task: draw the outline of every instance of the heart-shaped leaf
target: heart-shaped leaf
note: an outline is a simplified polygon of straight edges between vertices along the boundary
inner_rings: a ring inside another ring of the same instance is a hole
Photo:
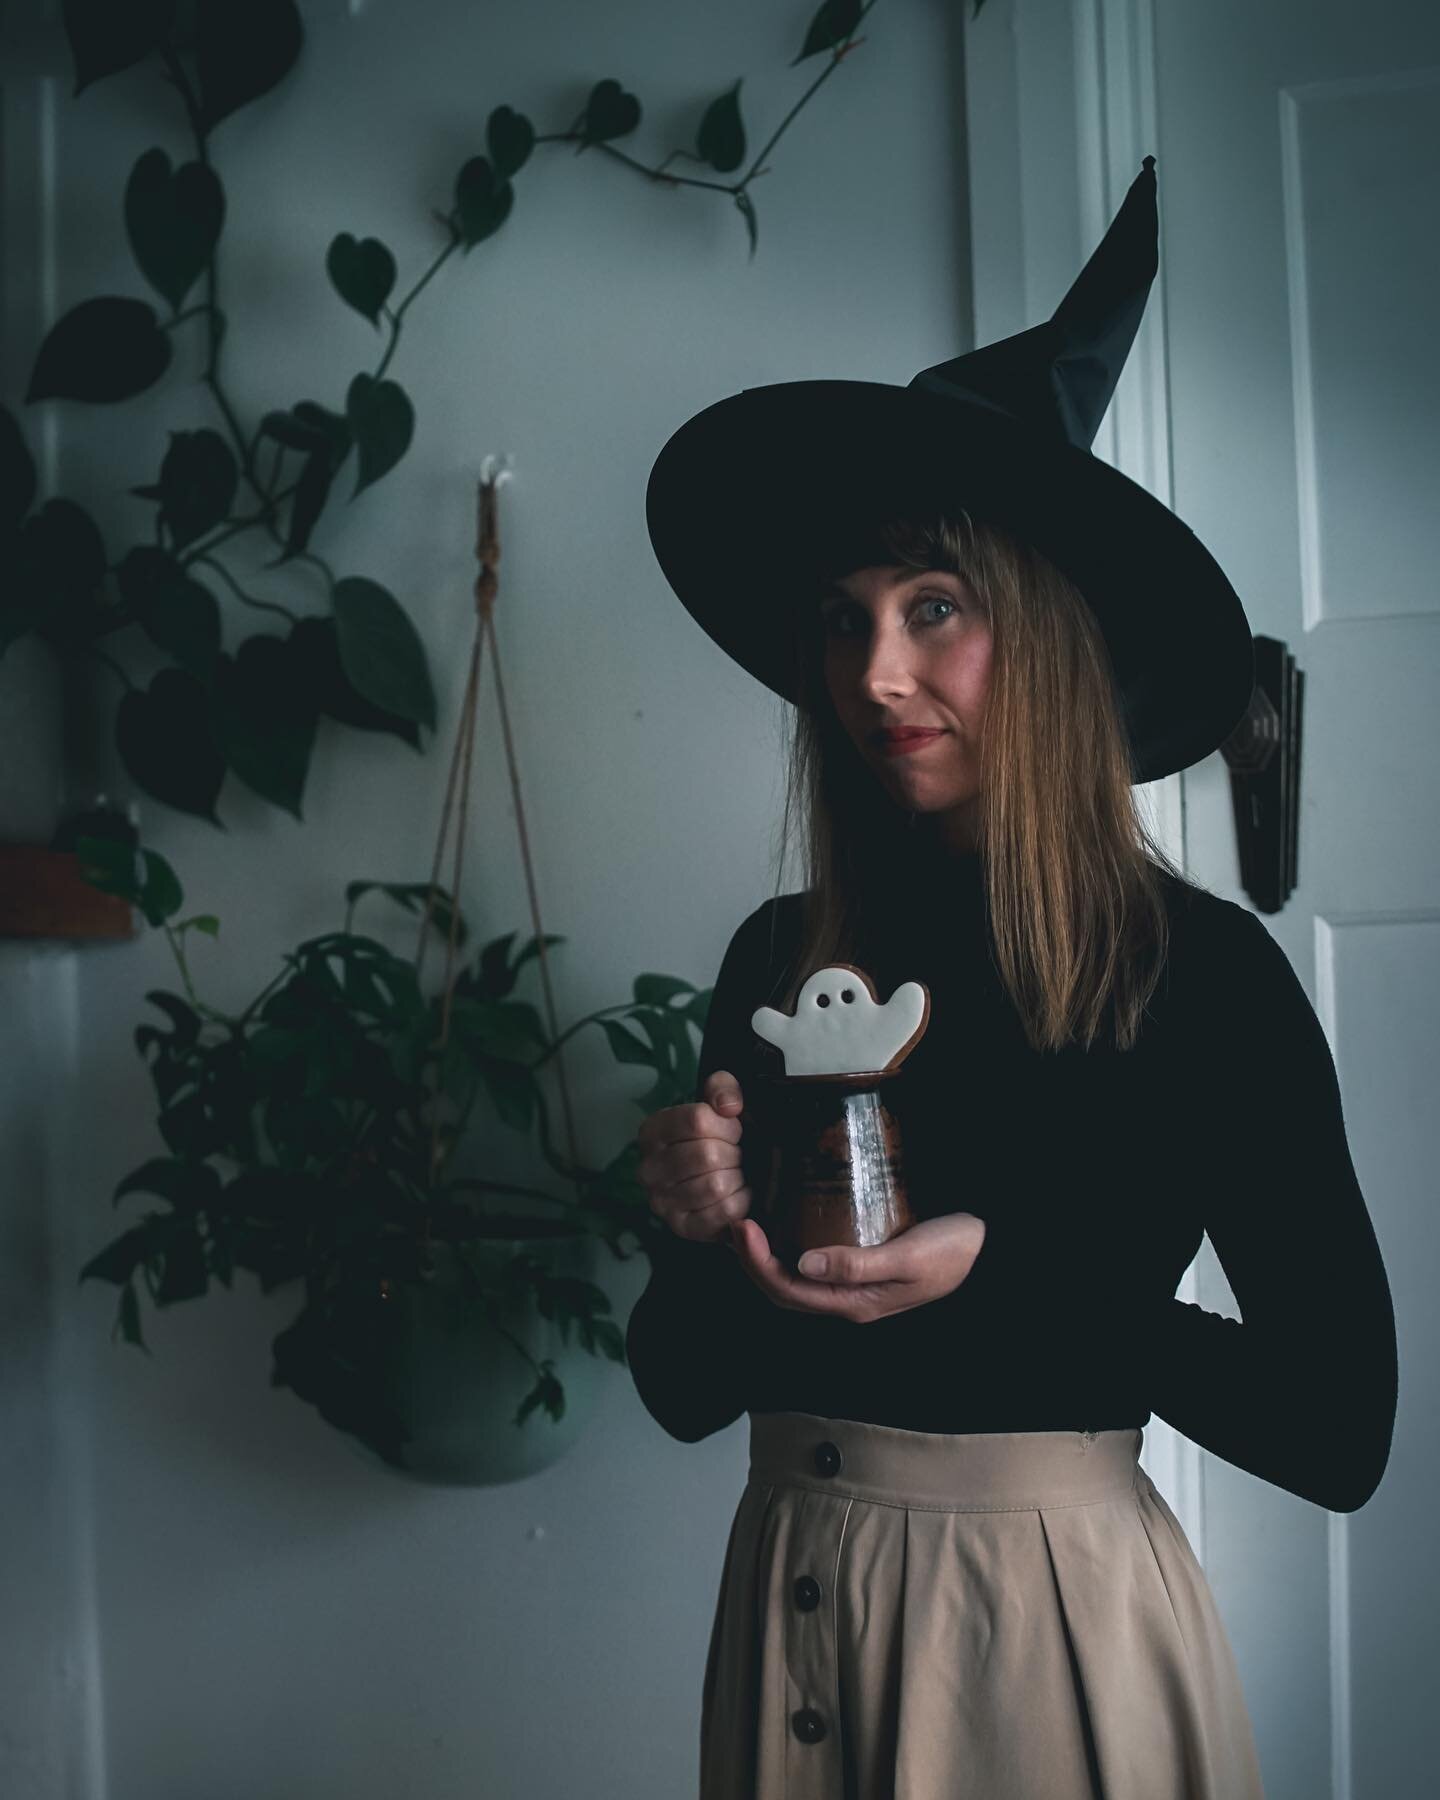
[[[196,63],[201,96],[200,129],[207,134],[223,119],[277,85],[297,60],[305,36],[295,0],[205,0],[196,15]]]
[[[388,713],[435,730],[435,698],[428,672],[423,645],[411,622],[392,594],[378,583],[363,577],[344,577],[336,583],[332,601],[340,660],[347,680],[363,698]]]
[[[407,395],[397,382],[387,379],[378,380],[363,372],[354,377],[347,392],[346,416],[358,450],[359,470],[351,500],[390,470],[403,456],[411,441],[414,423],[413,409]]]
[[[322,513],[333,482],[333,473],[328,446],[322,445],[307,456],[293,497],[284,555],[275,561],[281,563],[306,550],[313,530]]]
[[[213,594],[162,548],[139,544],[128,551],[117,570],[117,583],[127,608],[151,641],[207,686],[213,682],[222,636],[219,607]]]
[[[420,730],[414,722],[372,704],[355,690],[345,673],[341,662],[335,620],[327,616],[314,616],[301,620],[292,631],[292,642],[305,659],[308,689],[320,713],[355,728],[393,733],[418,750]]]
[[[245,641],[234,658],[221,653],[214,692],[216,736],[228,766],[253,792],[302,820],[301,802],[315,735],[316,710],[304,678],[304,664],[289,639],[260,634]]]
[[[697,154],[719,172],[727,173],[737,168],[744,158],[746,141],[739,104],[740,77],[730,90],[716,98],[706,110],[697,134]]]
[[[170,446],[162,464],[160,484],[161,520],[171,533],[176,547],[183,548],[226,519],[238,484],[238,466],[227,442],[215,431],[205,427],[196,431],[171,431]]]
[[[158,671],[147,690],[132,689],[122,697],[116,715],[115,744],[128,774],[144,792],[178,810],[200,817],[224,829],[213,808],[226,772],[224,759],[211,732],[211,694],[193,675],[175,668]]]
[[[310,401],[301,401],[288,411],[271,411],[262,416],[261,433],[290,448],[308,455],[323,445],[329,445],[332,469],[337,469],[348,452],[352,439],[350,425],[344,417]]]
[[[171,338],[160,326],[153,309],[147,302],[115,296],[100,296],[80,303],[59,319],[42,342],[26,396],[27,403],[56,396],[102,403],[128,399],[152,386],[169,367],[172,354]]]
[[[464,252],[495,232],[509,215],[513,204],[514,188],[497,174],[488,157],[476,156],[465,163],[455,179],[455,206]]]
[[[501,105],[493,110],[487,122],[487,146],[497,175],[504,179],[512,176],[528,161],[536,137],[530,120],[507,105]]]
[[[163,149],[153,148],[142,155],[133,167],[125,192],[125,223],[132,254],[145,279],[178,310],[212,256],[223,225],[225,206],[222,184],[211,166],[197,162],[186,163],[172,173],[169,157]]]
[[[332,283],[342,299],[378,327],[380,310],[393,290],[397,274],[394,256],[381,241],[371,237],[358,241],[349,233],[340,233],[332,241],[327,253],[326,267]]]
[[[35,629],[56,648],[73,654],[83,649],[102,611],[106,555],[102,535],[89,513],[67,498],[56,497],[46,501],[21,527],[17,558],[21,588],[30,595],[36,614]]]
[[[596,83],[588,98],[582,128],[581,142],[577,147],[577,153],[592,144],[626,135],[636,129],[641,119],[641,105],[634,95],[624,90],[618,81],[608,78]]]
[[[116,5],[114,0],[65,0],[61,15],[76,74],[75,96],[99,79],[134,66],[167,38],[175,9],[175,0],[129,0],[123,5]]]
[[[823,0],[822,4],[811,20],[801,52],[792,62],[792,67],[818,52],[833,48],[851,35],[859,24],[862,10],[861,0]]]

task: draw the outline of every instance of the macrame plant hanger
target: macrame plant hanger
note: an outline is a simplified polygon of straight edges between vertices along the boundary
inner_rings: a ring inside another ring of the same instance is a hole
[[[498,592],[500,548],[496,494],[500,485],[511,478],[508,454],[497,474],[494,455],[485,457],[477,492],[477,575],[474,586],[476,625],[463,704],[451,760],[443,811],[415,963],[417,982],[420,976],[442,859],[459,788],[456,835],[439,1046],[442,1056],[448,1042],[466,830],[483,643],[488,632],[493,658],[497,699],[548,1024],[553,1042],[559,1036],[537,891],[527,834],[518,769],[507,706],[493,615]],[[555,1061],[572,1168],[578,1166],[573,1117],[562,1055],[557,1049]],[[429,1172],[432,1183],[442,1158],[438,1106],[432,1116]],[[422,1267],[430,1253],[430,1218],[427,1210],[423,1232]]]

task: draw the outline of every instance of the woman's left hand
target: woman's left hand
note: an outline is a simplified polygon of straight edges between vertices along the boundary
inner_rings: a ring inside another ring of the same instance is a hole
[[[928,1303],[954,1291],[966,1280],[981,1249],[987,1229],[984,1221],[969,1212],[960,1212],[918,1222],[883,1244],[866,1247],[840,1245],[824,1247],[827,1265],[823,1275],[810,1276],[808,1259],[818,1252],[805,1252],[806,1273],[794,1276],[771,1250],[764,1228],[753,1218],[736,1219],[731,1229],[737,1257],[750,1278],[778,1305],[790,1310],[819,1313],[865,1323]]]

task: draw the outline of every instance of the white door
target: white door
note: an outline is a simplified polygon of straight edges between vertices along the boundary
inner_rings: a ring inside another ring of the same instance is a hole
[[[1401,1393],[1390,1466],[1377,1494],[1357,1515],[1330,1515],[1207,1457],[1205,1511],[1213,1583],[1223,1592],[1275,1795],[1413,1797],[1432,1792],[1440,1741],[1432,1690],[1440,1658],[1440,1590],[1430,1487],[1440,1476],[1440,1357],[1432,1285],[1440,1267],[1440,1114],[1431,1097],[1440,1051],[1440,834],[1433,784],[1440,764],[1440,350],[1435,331],[1440,304],[1440,14],[1416,0],[1367,4],[1163,0],[1156,10],[1155,58],[1175,506],[1224,563],[1258,632],[1284,639],[1306,674],[1298,885],[1286,907],[1266,921],[1312,996],[1336,1059],[1351,1148],[1384,1256],[1397,1314]],[[1188,854],[1200,880],[1239,899],[1226,770],[1218,756],[1185,776]],[[1314,1297],[1343,1330],[1344,1293]]]
[[[1433,1290],[1439,1276],[1440,842],[1434,786],[1440,770],[1440,231],[1440,12],[1416,0],[1358,6],[1330,0],[1077,0],[1070,6],[990,0],[965,35],[978,343],[1033,324],[1053,311],[1149,153],[1156,155],[1161,234],[1159,279],[1097,450],[1169,502],[1211,548],[1242,596],[1254,632],[1284,640],[1305,676],[1297,887],[1280,913],[1264,917],[1312,997],[1336,1058],[1350,1145],[1387,1267],[1397,1315],[1401,1391],[1391,1462],[1377,1495],[1355,1515],[1330,1514],[1189,1445],[1155,1420],[1145,1459],[1201,1554],[1232,1641],[1255,1724],[1269,1800],[1415,1800],[1436,1791],[1440,1730],[1432,1689],[1440,1661],[1440,1575],[1430,1490],[1440,1478],[1440,1339]],[[1203,886],[1243,903],[1226,765],[1218,754],[1148,793],[1167,842]],[[1216,1312],[1240,1314],[1207,1241],[1180,1292]],[[1344,1329],[1344,1292],[1313,1297]]]

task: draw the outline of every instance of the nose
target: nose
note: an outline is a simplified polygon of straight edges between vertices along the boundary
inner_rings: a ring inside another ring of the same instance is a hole
[[[859,691],[866,698],[872,700],[914,690],[915,680],[908,668],[907,649],[903,634],[880,630],[874,633],[870,647],[864,658],[858,681]]]

